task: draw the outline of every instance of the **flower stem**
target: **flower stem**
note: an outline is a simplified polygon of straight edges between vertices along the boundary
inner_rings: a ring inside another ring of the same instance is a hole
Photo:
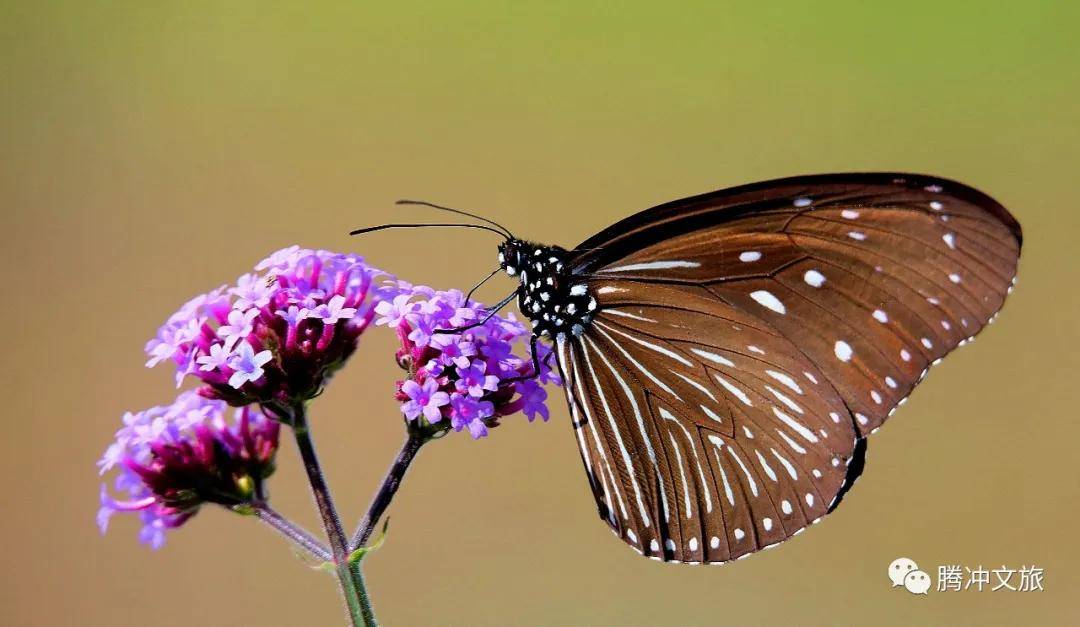
[[[292,409],[290,416],[295,438],[323,524],[330,546],[331,554],[351,623],[355,627],[372,627],[376,624],[358,568],[353,568],[349,558],[350,553],[346,536],[330,494],[309,432],[306,415],[306,409],[302,403],[297,403]]]
[[[397,457],[389,469],[367,512],[355,531],[351,546],[354,550],[364,546],[369,539],[376,525],[393,498],[407,470],[420,448],[427,440],[424,436],[411,430]]]
[[[325,546],[304,529],[294,524],[264,502],[253,504],[254,516],[263,522],[315,558],[324,561],[332,561],[332,554]]]

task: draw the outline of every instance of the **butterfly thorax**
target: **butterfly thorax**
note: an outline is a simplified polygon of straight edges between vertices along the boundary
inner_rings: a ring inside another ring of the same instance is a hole
[[[547,246],[511,238],[499,246],[499,259],[501,268],[510,276],[519,278],[518,303],[519,309],[531,322],[534,335],[557,338],[569,335],[580,335],[590,323],[597,304],[584,281],[577,282],[567,266],[568,251],[558,246]]]

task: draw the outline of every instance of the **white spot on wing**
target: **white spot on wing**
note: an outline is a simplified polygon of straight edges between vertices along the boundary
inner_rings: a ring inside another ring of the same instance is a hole
[[[838,359],[844,362],[848,362],[851,360],[853,353],[851,346],[841,339],[834,344],[834,353]]]
[[[809,285],[816,288],[821,287],[826,280],[825,276],[818,271],[813,269],[804,272],[804,281]]]
[[[755,251],[744,251],[739,256],[739,260],[742,262],[751,262],[758,261],[762,256],[761,252]]]
[[[758,290],[751,293],[750,297],[761,305],[779,314],[786,314],[786,309],[782,302],[771,293],[765,290]]]

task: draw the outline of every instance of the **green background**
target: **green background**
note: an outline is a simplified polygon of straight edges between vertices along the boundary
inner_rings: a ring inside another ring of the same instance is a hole
[[[169,401],[171,373],[143,370],[142,344],[181,301],[242,274],[269,251],[291,243],[354,251],[410,280],[466,288],[494,266],[494,238],[466,231],[344,236],[349,227],[432,215],[391,205],[397,197],[420,197],[481,212],[534,239],[571,246],[618,218],[656,203],[735,184],[806,172],[884,169],[923,171],[963,180],[996,196],[1018,216],[1027,235],[1019,286],[998,323],[936,370],[892,422],[871,439],[867,472],[829,521],[773,551],[718,568],[663,565],[640,559],[614,538],[597,519],[558,390],[548,425],[514,418],[483,442],[459,434],[424,449],[392,509],[389,540],[366,567],[376,607],[388,625],[774,625],[1076,624],[1080,561],[1078,460],[1077,197],[1080,86],[1075,2],[616,3],[612,2],[311,4],[85,2],[0,4],[0,232],[7,303],[1,312],[5,434],[0,438],[5,582],[0,588],[0,623],[8,625],[340,625],[343,616],[331,578],[309,569],[258,523],[209,509],[172,536],[158,554],[137,545],[135,520],[119,518],[103,539],[93,524],[98,484],[94,463],[125,411]],[[347,521],[356,520],[402,437],[393,387],[392,338],[374,332],[314,409],[315,434]],[[933,572],[940,564],[1046,568],[1045,591],[911,594],[890,588],[885,566],[903,554]],[[293,449],[286,441],[272,488],[278,508],[314,527],[315,520]],[[512,287],[505,278],[482,294],[492,301]]]

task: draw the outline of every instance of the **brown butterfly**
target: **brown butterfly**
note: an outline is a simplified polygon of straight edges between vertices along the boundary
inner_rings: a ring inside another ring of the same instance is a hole
[[[900,406],[933,365],[992,321],[1014,284],[1023,234],[1015,218],[991,197],[959,183],[925,175],[868,173],[803,176],[742,186],[667,203],[626,218],[570,250],[520,240],[492,221],[506,241],[499,247],[500,267],[521,284],[499,307],[515,297],[537,336],[553,341],[585,469],[602,518],[631,548],[653,559],[689,563],[722,563],[783,542],[834,509],[863,469],[867,438]]]

